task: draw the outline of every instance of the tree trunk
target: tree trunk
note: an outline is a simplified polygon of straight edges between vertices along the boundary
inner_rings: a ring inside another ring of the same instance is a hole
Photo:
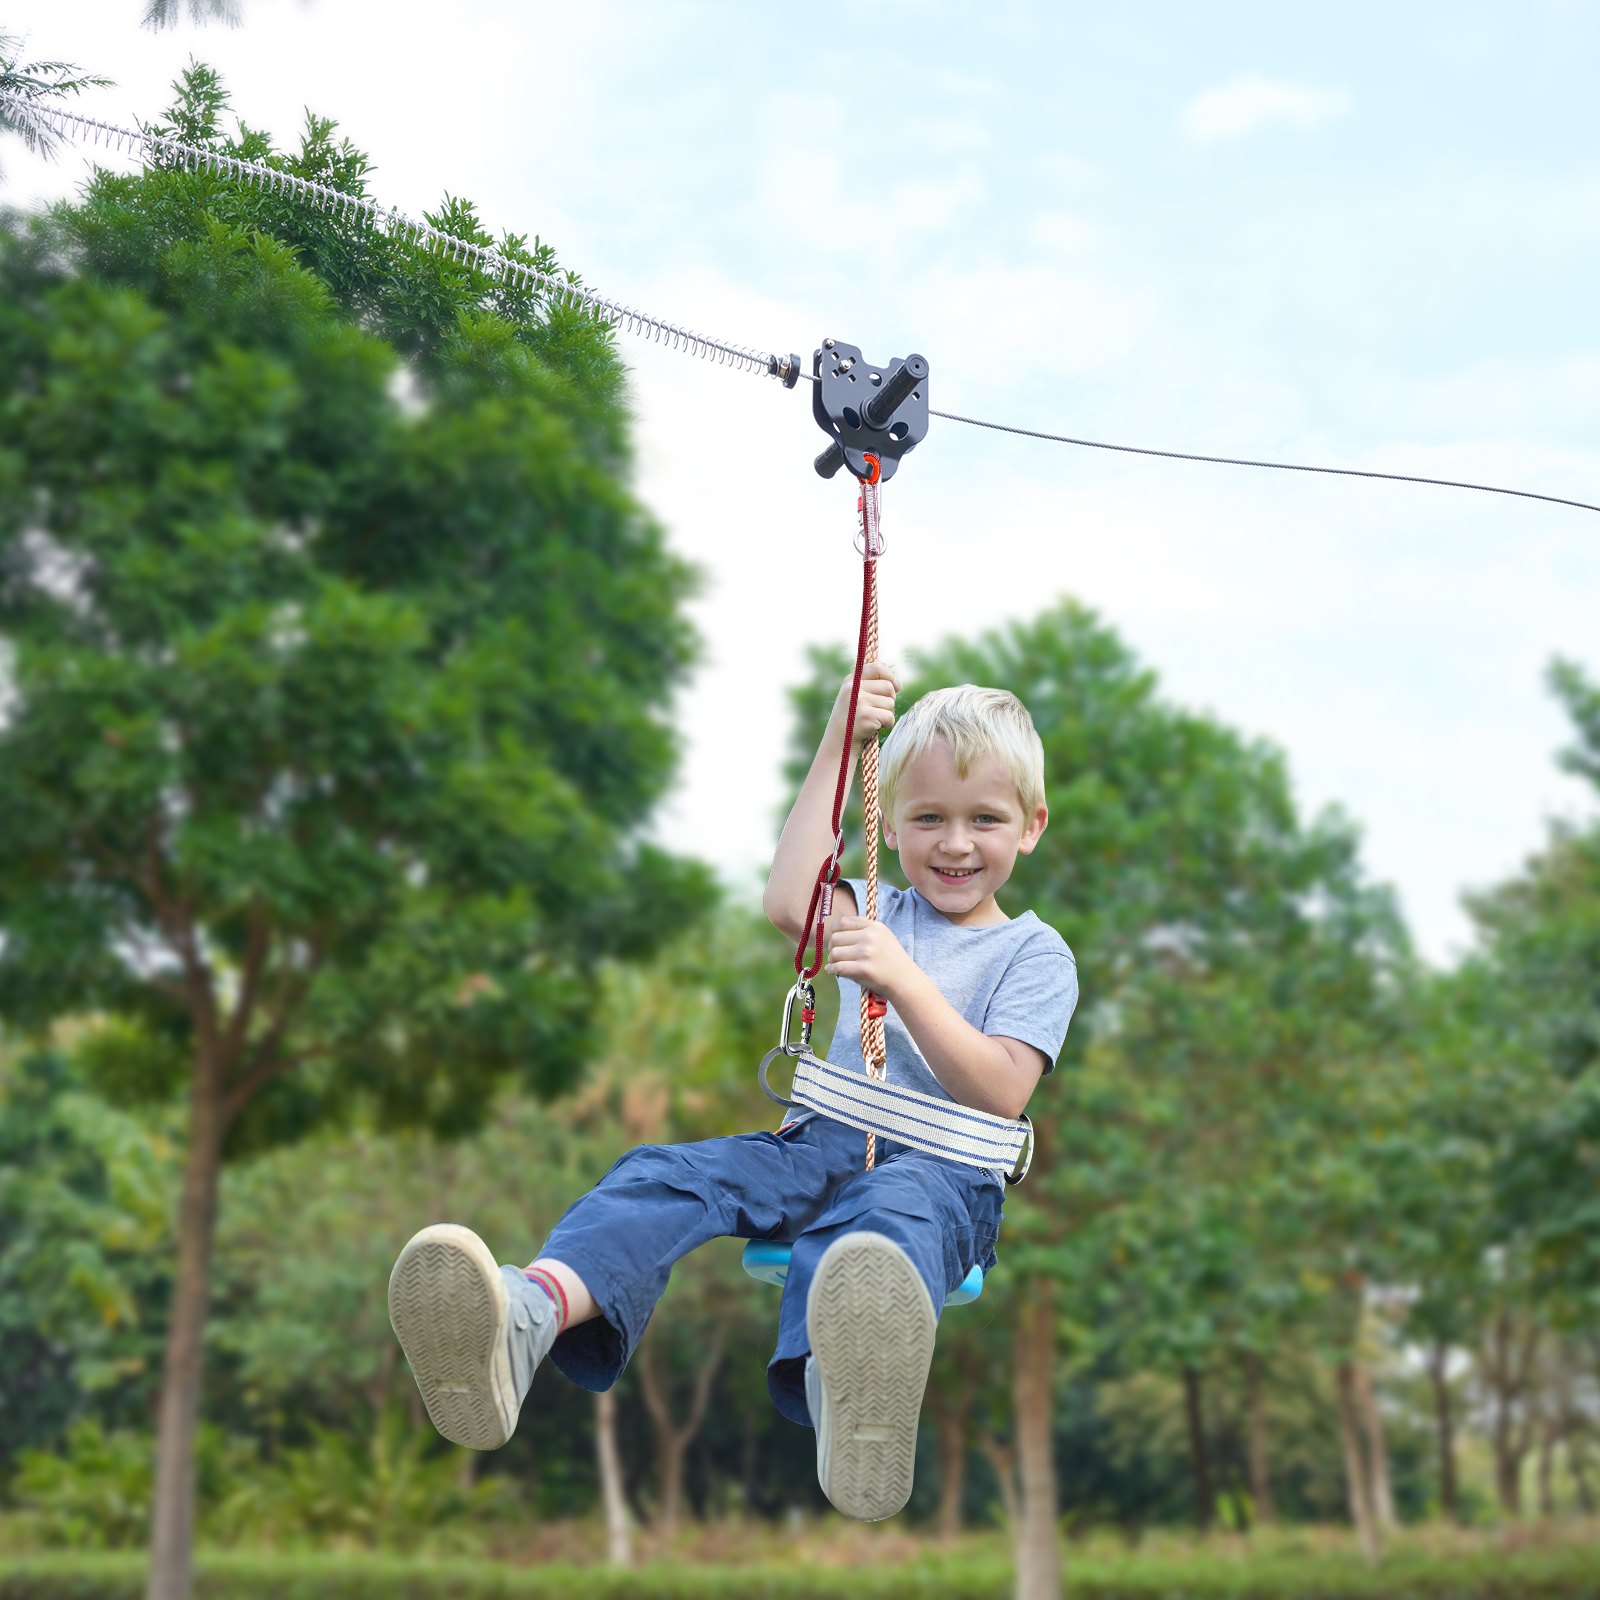
[[[1053,1286],[1047,1277],[1033,1282],[1034,1295],[1024,1304],[1014,1337],[1013,1385],[1019,1478],[1019,1517],[1015,1527],[1016,1600],[1061,1600],[1061,1561],[1058,1542],[1056,1486],[1053,1453],[1052,1406],[1054,1381],[1055,1313]]]
[[[1556,1447],[1561,1437],[1561,1430],[1556,1418],[1546,1416],[1541,1421],[1539,1431],[1536,1481],[1540,1517],[1547,1520],[1553,1519],[1555,1515],[1554,1476],[1554,1463]]]
[[[971,1414],[978,1381],[977,1363],[969,1360],[936,1372],[928,1387],[926,1405],[934,1424],[939,1475],[938,1534],[947,1543],[958,1537],[962,1526]]]
[[[1495,1401],[1492,1425],[1495,1479],[1497,1498],[1501,1509],[1511,1515],[1520,1514],[1520,1462],[1515,1461],[1512,1443],[1513,1382],[1510,1371],[1510,1314],[1502,1309],[1495,1319],[1491,1336],[1492,1358],[1490,1372]]]
[[[1559,1431],[1559,1442],[1564,1445],[1567,1464],[1572,1478],[1579,1511],[1582,1515],[1592,1517],[1595,1513],[1594,1497],[1587,1476],[1583,1435],[1590,1421],[1576,1401],[1574,1381],[1576,1377],[1574,1351],[1569,1343],[1558,1344],[1554,1366],[1556,1394],[1554,1408]]]
[[[657,1339],[645,1338],[639,1347],[638,1366],[642,1390],[655,1433],[655,1452],[657,1501],[654,1529],[667,1538],[676,1531],[681,1515],[684,1458],[702,1424],[714,1378],[721,1363],[726,1333],[725,1326],[718,1325],[696,1370],[688,1414],[681,1425],[674,1424],[659,1361]]]
[[[614,1566],[631,1567],[633,1559],[631,1525],[625,1494],[617,1436],[617,1412],[615,1390],[611,1389],[596,1394],[596,1443],[607,1546],[607,1562]]]
[[[740,1504],[742,1516],[747,1520],[755,1514],[755,1500],[756,1454],[757,1448],[756,1431],[748,1411],[745,1417],[741,1440],[740,1467]]]
[[[1449,1345],[1443,1341],[1437,1341],[1431,1350],[1428,1369],[1433,1386],[1436,1420],[1440,1507],[1445,1517],[1454,1522],[1460,1521],[1460,1505],[1455,1453],[1453,1402],[1448,1376]]]
[[[1258,1352],[1251,1350],[1244,1355],[1247,1419],[1247,1452],[1250,1495],[1254,1505],[1255,1522],[1264,1527],[1276,1521],[1268,1464],[1268,1446],[1263,1363]]]
[[[222,1077],[214,1056],[208,1052],[197,1064],[190,1102],[190,1123],[177,1225],[178,1258],[164,1358],[156,1444],[156,1465],[146,1600],[187,1600],[191,1590],[195,1509],[194,1447],[201,1390],[211,1257],[216,1222],[222,1141],[225,1128]]]
[[[1194,1489],[1196,1522],[1202,1531],[1209,1531],[1214,1524],[1216,1511],[1215,1497],[1205,1431],[1202,1380],[1197,1368],[1186,1366],[1182,1374],[1188,1438]]]
[[[1568,1467],[1573,1479],[1579,1508],[1583,1516],[1592,1518],[1596,1515],[1597,1507],[1596,1500],[1588,1474],[1587,1449],[1581,1436],[1575,1427],[1566,1433],[1566,1455]]]
[[[1370,1482],[1362,1450],[1352,1362],[1340,1361],[1335,1368],[1336,1403],[1341,1449],[1346,1479],[1349,1510],[1363,1554],[1375,1566],[1381,1557],[1381,1542],[1372,1503]]]
[[[1013,1445],[1003,1441],[987,1427],[981,1432],[979,1440],[980,1448],[993,1469],[1001,1495],[1002,1511],[1006,1527],[1012,1532],[1015,1544],[1020,1523],[1020,1511],[1016,1467],[1016,1453]]]
[[[385,1416],[392,1398],[394,1380],[398,1365],[400,1348],[397,1340],[391,1339],[385,1341],[380,1357],[378,1369],[366,1388],[366,1395],[372,1415],[374,1439],[380,1436]]]
[[[1351,1368],[1358,1414],[1367,1445],[1373,1513],[1381,1533],[1390,1534],[1396,1527],[1384,1425],[1367,1366],[1354,1361]]]
[[[1540,1338],[1538,1326],[1529,1322],[1520,1341],[1516,1340],[1511,1310],[1502,1307],[1492,1324],[1488,1370],[1495,1401],[1492,1430],[1497,1498],[1503,1512],[1519,1517],[1522,1507],[1522,1463],[1533,1441],[1531,1408],[1525,1402],[1531,1386]]]
[[[656,1509],[653,1532],[669,1539],[675,1534],[681,1518],[682,1504],[683,1470],[688,1441],[677,1429],[657,1432],[655,1457]]]
[[[944,1403],[935,1412],[939,1484],[937,1524],[939,1537],[952,1542],[961,1532],[967,1449],[967,1419],[965,1411]]]

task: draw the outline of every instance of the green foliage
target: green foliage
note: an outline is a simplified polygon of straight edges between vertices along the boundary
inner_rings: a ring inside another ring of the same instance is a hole
[[[463,1453],[443,1445],[431,1431],[418,1427],[398,1406],[386,1409],[376,1430],[362,1437],[314,1426],[309,1444],[284,1451],[278,1459],[235,1482],[204,1520],[206,1537],[225,1544],[263,1544],[281,1548],[305,1546],[415,1552],[424,1548],[436,1553],[472,1547],[471,1523],[515,1511],[519,1497],[513,1482],[503,1476],[463,1482]]]
[[[1577,663],[1558,659],[1549,671],[1550,685],[1574,722],[1578,738],[1577,744],[1562,755],[1562,763],[1568,770],[1600,787],[1600,687],[1590,681]]]
[[[1098,617],[1069,601],[1031,621],[921,655],[901,705],[940,684],[973,681],[1012,689],[1030,709],[1044,745],[1051,824],[1035,854],[1020,859],[1003,904],[1031,908],[1061,931],[1079,954],[1082,995],[1060,1070],[1035,1097],[1041,1150],[1028,1181],[1008,1199],[1004,1271],[1047,1275],[1067,1287],[1063,1313],[1086,1347],[1141,1341],[1132,1361],[1200,1367],[1232,1347],[1268,1348],[1289,1320],[1330,1296],[1336,1274],[1354,1264],[1340,1241],[1358,1240],[1383,1203],[1365,1157],[1389,1077],[1378,1066],[1403,1030],[1402,994],[1411,974],[1404,932],[1388,896],[1362,882],[1355,830],[1336,813],[1306,824],[1297,816],[1281,754],[1214,721],[1164,702],[1153,676]],[[817,676],[796,699],[803,725],[823,715],[842,664],[817,657]]]
[[[52,61],[25,63],[20,59],[23,41],[0,30],[0,95],[6,103],[0,105],[0,133],[17,133],[29,149],[44,155],[55,154],[61,138],[35,116],[35,109],[63,96],[80,93],[86,88],[110,86],[110,80],[85,74],[68,62]]]
[[[70,1428],[65,1453],[59,1456],[33,1450],[22,1454],[11,1494],[24,1509],[36,1513],[45,1545],[96,1549],[136,1547],[147,1535],[152,1475],[150,1441],[133,1432],[105,1433],[96,1422],[84,1419]]]
[[[672,772],[674,739],[661,713],[692,652],[678,609],[691,579],[628,491],[620,372],[607,331],[347,221],[184,170],[97,176],[83,204],[0,229],[0,636],[10,651],[12,711],[0,736],[0,795],[10,846],[0,867],[0,1006],[30,1023],[99,1005],[125,1019],[127,1050],[102,1057],[151,1090],[170,1090],[199,1050],[231,1081],[229,1117],[270,1084],[234,1148],[296,1136],[365,1095],[390,1117],[461,1129],[483,1115],[486,1085],[507,1072],[546,1094],[570,1082],[588,1046],[598,958],[641,952],[708,897],[707,874],[643,846],[637,835]],[[270,155],[260,134],[218,135],[225,99],[213,73],[188,73],[172,125],[201,142]],[[291,167],[359,184],[366,161],[315,121]],[[452,201],[449,219],[471,231],[471,208]]]
[[[185,0],[147,0],[141,25],[157,31],[170,26],[175,26],[186,11],[192,21],[220,20],[230,26],[236,26],[241,19],[240,0]]]
[[[1600,958],[1600,828],[1554,825],[1545,849],[1516,878],[1469,904],[1487,945],[1483,956],[1468,969],[1481,992],[1470,1007],[1466,1044],[1489,1064],[1500,1093],[1478,1124],[1491,1157],[1494,1245],[1531,1275],[1530,1287],[1558,1326],[1590,1328],[1600,1307]]]
[[[153,1451],[149,1435],[131,1430],[106,1431],[95,1421],[84,1419],[72,1424],[64,1452],[24,1451],[10,1490],[15,1501],[32,1517],[44,1545],[77,1549],[135,1548],[146,1540],[153,1478]],[[196,1443],[197,1491],[202,1504],[214,1503],[246,1469],[254,1455],[248,1446],[225,1439],[217,1429],[202,1427]]]
[[[658,1563],[626,1571],[547,1564],[525,1569],[466,1563],[202,1553],[197,1561],[197,1596],[242,1600],[426,1600],[447,1595],[465,1600],[724,1600],[822,1600],[855,1595],[865,1600],[1001,1600],[1012,1591],[1012,1573],[999,1558],[931,1557],[879,1566],[825,1565],[807,1562],[725,1568]],[[1442,1558],[1407,1555],[1374,1570],[1352,1555],[1249,1560],[1235,1557],[1069,1559],[1066,1591],[1077,1600],[1346,1600],[1594,1600],[1600,1589],[1590,1550],[1574,1549]],[[121,1558],[33,1558],[0,1575],[0,1600],[137,1600],[143,1571],[136,1560]]]
[[[8,1355],[0,1370],[0,1474],[21,1448],[58,1444],[69,1419],[85,1405],[130,1421],[150,1395],[160,1334],[157,1306],[166,1289],[165,1260],[177,1173],[176,1143],[169,1126],[116,1109],[88,1091],[73,1050],[0,1054],[0,1341]]]

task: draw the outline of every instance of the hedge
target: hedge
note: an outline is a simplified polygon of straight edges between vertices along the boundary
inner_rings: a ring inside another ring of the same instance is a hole
[[[930,1558],[889,1568],[655,1565],[629,1570],[554,1565],[527,1569],[481,1562],[451,1562],[368,1556],[294,1555],[204,1552],[196,1562],[195,1600],[1011,1600],[1012,1572],[1004,1561]],[[1338,1556],[1148,1560],[1133,1556],[1112,1561],[1067,1559],[1068,1600],[1433,1600],[1600,1600],[1600,1550],[1571,1548],[1444,1558],[1404,1554],[1374,1571],[1353,1558]],[[62,1554],[10,1558],[0,1572],[0,1600],[142,1600],[145,1565],[142,1554]]]

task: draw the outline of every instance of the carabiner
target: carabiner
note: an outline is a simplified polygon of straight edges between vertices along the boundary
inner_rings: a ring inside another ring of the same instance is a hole
[[[815,987],[809,980],[803,977],[798,979],[786,997],[777,1049],[793,1057],[810,1051],[812,1030],[815,1018]],[[801,1027],[799,1040],[791,1041],[791,1034],[794,1005],[797,998],[801,1001]]]

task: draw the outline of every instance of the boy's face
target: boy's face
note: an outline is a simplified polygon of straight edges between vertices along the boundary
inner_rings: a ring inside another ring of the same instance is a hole
[[[898,855],[907,882],[953,923],[977,926],[1006,920],[994,897],[1010,876],[1018,855],[1031,853],[1048,823],[1047,808],[1025,813],[1009,770],[998,755],[987,756],[961,778],[952,752],[943,740],[935,739],[901,774],[894,818],[885,818],[885,840]]]

